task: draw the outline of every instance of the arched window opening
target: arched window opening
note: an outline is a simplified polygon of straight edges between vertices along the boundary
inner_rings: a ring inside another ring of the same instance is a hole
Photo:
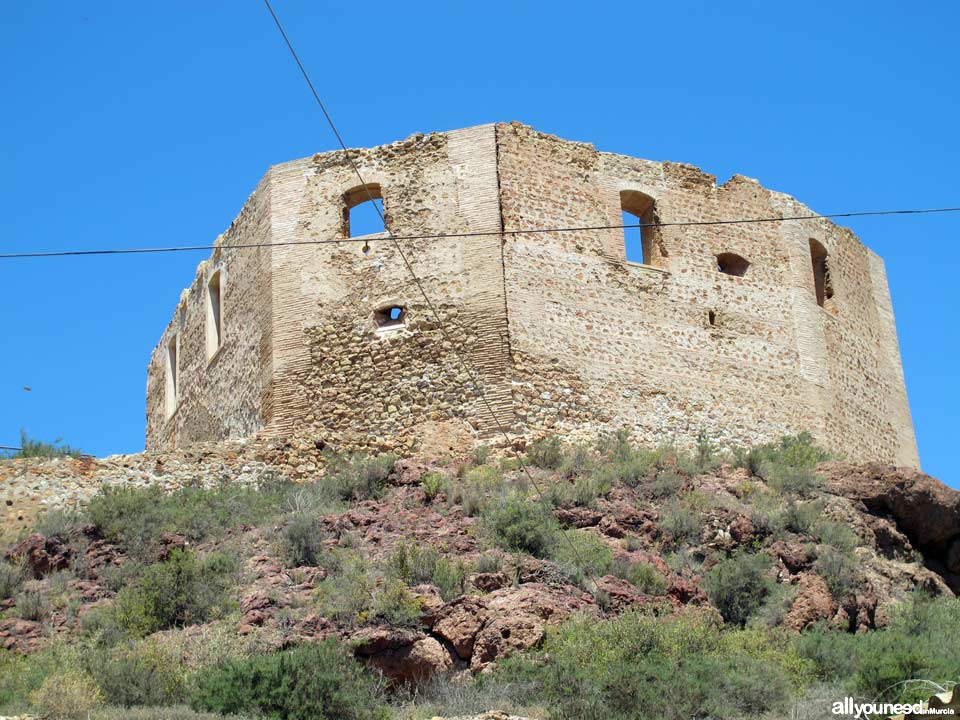
[[[172,416],[176,410],[178,403],[178,346],[179,336],[175,335],[167,342],[165,364],[165,411],[168,418]]]
[[[828,308],[834,294],[830,271],[829,254],[825,247],[818,241],[810,238],[809,242],[816,299],[819,306]]]
[[[218,351],[222,344],[222,315],[221,272],[217,271],[211,277],[207,285],[207,302],[206,325],[207,355],[209,360]]]
[[[381,233],[386,231],[385,223],[381,216],[384,212],[381,190],[380,185],[368,183],[350,190],[344,194],[343,227],[344,237],[352,238]]]
[[[719,272],[729,275],[739,277],[743,277],[746,273],[751,263],[744,258],[734,253],[721,253],[716,256],[716,265]]]
[[[623,226],[640,224],[639,228],[624,228],[624,242],[627,261],[658,266],[661,260],[660,241],[660,227],[654,227],[659,220],[654,199],[639,191],[626,190],[620,192],[622,222]]]
[[[405,320],[405,309],[401,306],[394,305],[387,306],[378,310],[374,313],[374,318],[377,328],[381,330],[403,327]]]

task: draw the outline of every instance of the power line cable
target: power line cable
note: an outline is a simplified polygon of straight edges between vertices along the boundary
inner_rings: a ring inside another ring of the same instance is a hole
[[[387,230],[388,235],[435,320],[444,341],[449,344],[473,387],[475,394],[483,403],[509,448],[511,444],[510,436],[502,424],[478,381],[474,372],[460,352],[456,343],[451,341],[443,321],[424,288],[421,281],[399,243]],[[349,152],[294,49],[269,1],[264,0],[269,11],[330,126],[371,201],[374,199],[357,166],[350,157]],[[535,479],[518,451],[515,451],[519,466],[527,479],[537,492],[541,504],[545,505],[545,494]],[[585,573],[593,581],[595,589],[599,593],[599,584],[584,562],[577,547],[566,533],[561,533],[578,559]],[[387,227],[382,213],[374,201],[374,206]],[[598,608],[604,613],[602,606],[598,601]]]
[[[126,248],[56,251],[21,252],[0,254],[0,259],[35,258],[160,253],[191,251],[233,250],[304,245],[340,244],[355,242],[402,241],[431,239],[435,240],[497,236],[513,236],[535,234],[581,232],[641,228],[688,227],[781,222],[854,217],[930,214],[960,212],[960,207],[864,211],[792,216],[693,221],[684,221],[611,225],[577,226],[546,228],[532,228],[496,231],[478,231],[458,233],[434,233],[395,235],[389,232],[386,238],[369,237],[335,238],[264,243],[245,243],[226,245],[198,245],[143,248]],[[374,197],[372,202],[382,220],[383,216]]]

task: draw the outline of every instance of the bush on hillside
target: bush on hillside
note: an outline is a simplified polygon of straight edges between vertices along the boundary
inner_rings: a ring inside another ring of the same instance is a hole
[[[396,579],[387,582],[375,592],[368,619],[377,622],[381,622],[392,626],[416,628],[420,626],[423,613],[422,601],[411,593],[409,589],[403,581]]]
[[[87,720],[90,712],[103,704],[103,694],[91,676],[83,672],[68,669],[47,677],[39,688],[30,694],[30,703],[40,715],[58,720]]]
[[[811,435],[805,432],[797,435],[783,437],[778,441],[759,446],[750,450],[745,456],[740,456],[741,463],[754,474],[762,478],[774,489],[784,494],[803,496],[808,495],[822,484],[815,471],[817,464],[831,458],[830,454],[815,444]]]
[[[548,557],[556,543],[560,527],[552,514],[541,503],[528,501],[517,494],[512,494],[488,505],[484,512],[484,521],[496,544],[509,551],[527,553],[540,558]]]
[[[854,592],[861,581],[856,556],[850,552],[831,547],[827,547],[820,550],[814,565],[816,572],[822,576],[834,597],[839,600]]]
[[[376,681],[336,641],[328,640],[319,643],[309,644],[285,651],[232,662],[199,673],[190,703],[194,709],[224,714],[233,713],[256,713],[268,717],[289,720],[386,720],[388,713]]]
[[[529,685],[528,694],[547,704],[552,716],[594,720],[632,720],[636,718],[753,717],[785,708],[793,691],[808,681],[809,664],[800,659],[784,638],[765,634],[761,643],[742,631],[727,637],[705,617],[693,613],[661,618],[634,611],[602,623],[586,618],[571,620],[549,635],[541,652],[508,658],[492,675],[490,681],[512,681]]]
[[[274,481],[255,487],[225,483],[215,488],[188,486],[167,494],[157,485],[146,488],[106,487],[91,499],[87,512],[89,519],[107,539],[117,542],[125,551],[144,561],[156,559],[162,533],[169,532],[180,534],[194,542],[222,534],[228,529],[244,524],[255,525],[280,514],[278,508],[290,502],[292,498],[310,497],[314,507],[320,503],[314,497],[325,489],[318,485],[305,487],[284,481]]]
[[[0,559],[0,601],[5,600],[15,595],[26,575],[26,573],[22,565],[10,563],[4,560]]]
[[[757,611],[772,588],[773,582],[768,576],[770,561],[767,556],[741,553],[718,562],[704,577],[704,586],[711,602],[720,612],[725,621],[742,627],[756,610]]]
[[[384,454],[373,456],[362,454],[348,456],[335,456],[330,460],[329,481],[336,490],[340,498],[345,501],[352,501],[379,498],[383,493],[387,480],[395,467],[397,456],[390,454]]]
[[[147,567],[140,578],[120,591],[113,604],[93,613],[87,624],[88,632],[100,631],[112,639],[124,634],[134,637],[142,637],[167,628],[202,623],[223,614],[232,604],[226,592],[234,583],[237,566],[235,559],[221,553],[214,553],[200,560],[193,553],[174,550],[167,561]]]
[[[673,500],[666,505],[661,515],[661,526],[670,536],[674,544],[680,546],[693,543],[699,541],[702,528],[702,521],[700,516],[695,510],[679,500]]]
[[[20,434],[20,449],[9,456],[14,459],[31,458],[45,458],[78,457],[82,454],[81,450],[62,444],[62,438],[58,438],[51,442],[45,442],[29,436],[25,430],[21,429]]]
[[[325,534],[315,515],[308,512],[298,512],[293,515],[281,533],[280,554],[289,567],[312,566],[318,566],[323,564],[324,547],[323,542]]]
[[[558,469],[563,465],[564,459],[564,454],[562,445],[559,436],[553,435],[536,440],[532,443],[527,453],[527,461],[534,466],[546,469]]]
[[[396,550],[388,560],[388,569],[393,576],[402,580],[410,585],[429,583],[435,585],[439,590],[442,598],[447,602],[464,593],[467,570],[464,564],[446,559],[432,548],[419,546],[401,541]]]
[[[917,591],[908,600],[893,610],[890,624],[885,628],[858,634],[841,632],[827,626],[819,626],[798,636],[794,643],[799,654],[813,662],[818,677],[825,681],[842,681],[847,692],[891,702],[912,702],[929,696],[929,686],[901,683],[912,678],[923,678],[944,686],[960,678],[960,655],[956,650],[956,638],[960,636],[960,599],[944,597],[933,598]]]

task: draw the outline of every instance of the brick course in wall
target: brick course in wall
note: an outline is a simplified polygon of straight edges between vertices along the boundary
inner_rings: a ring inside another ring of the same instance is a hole
[[[345,238],[345,210],[359,183],[344,151],[330,152],[272,167],[183,296],[148,368],[147,447],[153,449],[254,434],[310,437],[332,447],[415,450],[427,443],[491,439],[501,426],[520,437],[555,432],[587,437],[612,427],[627,427],[640,442],[692,444],[702,429],[722,444],[752,444],[804,429],[849,458],[919,465],[883,263],[849,231],[826,220],[727,225],[670,226],[675,222],[812,214],[803,204],[739,175],[718,186],[715,178],[689,165],[653,162],[604,152],[512,122],[418,136],[382,147],[349,151],[366,182],[379,185],[388,229],[394,234],[493,233],[488,235],[400,241],[445,327],[442,332],[392,242],[383,234],[368,237],[372,252],[362,253],[364,241],[230,250],[231,245]],[[666,225],[652,231],[647,265],[626,261],[622,230],[501,234],[504,230],[621,224],[622,195],[653,200],[649,216]],[[217,269],[223,277],[223,346],[211,362],[204,347],[206,286]],[[831,298],[817,304],[810,240],[827,249]],[[167,346],[173,337],[178,341],[178,401],[172,416],[165,410]],[[730,252],[750,263],[742,277],[718,272],[716,256]],[[377,328],[376,312],[395,305],[405,309],[401,327]],[[490,402],[480,403],[464,362]]]

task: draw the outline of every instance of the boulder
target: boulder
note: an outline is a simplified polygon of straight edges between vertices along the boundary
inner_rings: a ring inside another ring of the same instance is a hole
[[[947,549],[960,535],[960,492],[953,490],[934,478],[916,470],[875,463],[858,465],[842,462],[831,462],[820,464],[818,471],[826,477],[828,492],[862,503],[869,511],[892,517],[914,545],[924,550],[937,550],[946,555]]]
[[[836,614],[837,607],[826,583],[822,577],[814,573],[803,573],[797,583],[797,594],[783,622],[784,627],[799,632],[804,630],[820,621],[829,620]]]
[[[379,670],[394,685],[420,685],[436,675],[450,670],[456,661],[449,650],[435,638],[418,631],[377,627],[362,629],[350,637],[356,656]]]
[[[31,653],[38,649],[42,633],[42,627],[40,623],[19,618],[0,619],[0,648],[24,654]]]
[[[491,663],[514,651],[528,649],[536,646],[544,639],[544,626],[539,618],[525,614],[516,614],[497,617],[484,626],[477,636],[473,653],[470,663],[471,670],[475,672],[483,669]]]
[[[487,597],[487,606],[491,616],[503,617],[522,614],[530,615],[552,624],[559,623],[574,613],[581,612],[596,614],[597,606],[594,597],[572,585],[556,586],[540,583],[527,583],[516,587],[503,588],[492,593]]]
[[[504,572],[495,572],[493,573],[476,573],[469,576],[468,581],[471,585],[482,592],[491,592],[509,586],[511,583],[510,579]]]
[[[24,562],[36,580],[48,574],[66,569],[70,566],[73,555],[72,548],[56,537],[48,538],[39,533],[32,533],[18,543],[10,550],[6,554],[9,559]]]
[[[610,610],[617,612],[621,612],[634,606],[638,606],[649,602],[650,598],[639,589],[624,579],[610,575],[606,575],[596,580],[597,590],[607,595]]]
[[[438,613],[433,626],[433,633],[449,642],[458,656],[464,660],[469,660],[473,653],[475,639],[488,618],[486,600],[475,596],[464,596],[444,606]]]

